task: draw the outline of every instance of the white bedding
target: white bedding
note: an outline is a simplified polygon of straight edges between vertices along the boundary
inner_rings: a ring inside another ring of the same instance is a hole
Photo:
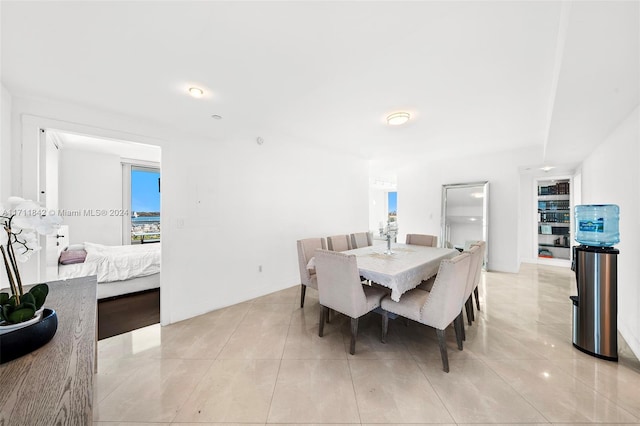
[[[59,268],[59,279],[64,279],[82,276],[96,275],[98,283],[118,281],[160,273],[160,244],[148,244],[117,246],[108,246],[92,243],[85,243],[84,248],[87,253],[85,262],[73,265],[67,265],[63,268]]]

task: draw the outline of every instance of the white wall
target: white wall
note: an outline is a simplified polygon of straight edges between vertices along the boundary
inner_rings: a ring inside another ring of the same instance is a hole
[[[0,84],[0,176],[0,202],[4,203],[8,197],[12,195],[11,188],[11,163],[12,159],[11,154],[11,96],[4,86]],[[0,271],[0,288],[4,288],[8,287],[8,282],[2,261],[0,267],[2,267],[2,271]]]
[[[11,111],[12,99],[10,94],[3,85],[0,87],[1,91],[0,100],[0,200],[5,201],[8,197],[12,195],[11,190],[11,164],[12,160],[11,147]]]
[[[191,310],[205,311],[299,283],[295,240],[302,238],[354,232],[368,228],[368,188],[367,165],[365,161],[302,147],[269,138],[261,147],[252,141],[236,140],[222,148],[209,147],[200,149],[197,158],[178,145],[163,147],[163,158],[174,159],[171,163],[163,162],[163,224],[169,224],[168,232],[163,226],[163,251],[168,237],[176,248],[169,259],[163,256],[163,278],[176,283],[169,298],[176,303],[175,318],[186,318]],[[184,270],[198,270],[199,294],[194,294],[195,286],[184,279]],[[171,182],[173,196],[171,213],[165,213],[164,207],[168,197],[166,188]],[[181,266],[171,268],[167,275],[164,268],[167,264]],[[330,170],[325,167],[332,163]]]
[[[247,134],[263,134],[264,145],[256,145],[254,136],[229,140],[199,138],[135,118],[99,111],[76,105],[14,98],[13,129],[15,141],[22,141],[26,146],[22,167],[14,175],[24,193],[36,193],[37,157],[33,129],[27,126],[23,135],[24,113],[35,117],[35,123],[48,123],[60,130],[157,145],[162,147],[162,201],[161,212],[163,220],[161,291],[161,320],[164,325],[298,284],[299,280],[295,240],[301,238],[351,232],[368,228],[368,162],[364,159],[332,153],[308,147],[283,135],[258,133],[259,129],[247,129]],[[260,264],[264,272],[257,272]]]
[[[521,173],[519,177],[520,182],[519,187],[520,196],[518,202],[519,206],[518,215],[519,219],[518,228],[518,248],[520,255],[520,260],[526,262],[537,263],[538,259],[537,253],[534,249],[534,244],[537,244],[537,221],[537,205],[534,201],[534,196],[538,195],[534,190],[534,175],[528,173]]]
[[[442,184],[451,184],[489,180],[489,236],[488,249],[489,257],[488,268],[492,270],[511,272],[517,272],[519,267],[518,243],[519,215],[519,194],[520,182],[518,166],[524,164],[539,163],[541,154],[538,147],[497,153],[491,153],[463,158],[436,160],[420,158],[407,159],[403,168],[398,170],[398,219],[403,233],[424,233],[440,235],[441,197]]]
[[[100,211],[109,212],[122,209],[122,168],[119,156],[64,148],[60,152],[59,177],[59,210],[66,213],[63,217],[65,224],[69,226],[69,235],[71,244],[90,242],[108,245],[122,245],[122,217],[115,214],[101,215]]]
[[[369,202],[370,202],[369,209],[369,225],[368,230],[372,232],[375,235],[379,235],[380,222],[384,226],[386,226],[388,215],[388,192],[383,189],[371,187],[370,189]]]
[[[640,358],[640,261],[640,247],[638,243],[640,235],[640,116],[640,111],[637,107],[612,133],[608,138],[599,145],[583,163],[582,170],[582,204],[618,204],[620,208],[620,243],[616,246],[620,251],[618,258],[618,329],[636,355]]]

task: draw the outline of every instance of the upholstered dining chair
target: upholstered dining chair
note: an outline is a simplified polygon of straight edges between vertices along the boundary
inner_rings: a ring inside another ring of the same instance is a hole
[[[372,234],[369,232],[361,232],[355,233],[350,234],[351,241],[351,245],[353,249],[365,247],[372,245]]]
[[[382,327],[382,341],[385,342],[388,326],[388,313],[390,312],[418,322],[436,329],[436,330],[444,372],[449,372],[449,365],[445,334],[445,330],[453,321],[455,328],[458,350],[463,350],[462,341],[463,326],[462,321],[462,307],[464,303],[464,296],[466,289],[470,263],[470,254],[462,253],[454,258],[442,260],[434,284],[430,292],[418,289],[414,289],[403,294],[398,302],[394,302],[390,297],[383,298],[381,304],[383,310]]]
[[[436,247],[437,245],[437,236],[424,234],[406,234],[406,244],[419,245],[423,246]]]
[[[472,294],[476,285],[476,279],[478,272],[481,267],[482,263],[481,255],[482,251],[480,246],[475,244],[470,246],[469,250],[463,251],[470,254],[470,264],[464,298],[464,307],[466,312],[468,324],[472,326],[472,321],[475,320],[473,308]]]
[[[351,331],[350,354],[354,355],[359,318],[380,306],[381,299],[388,293],[382,289],[361,284],[355,255],[325,250],[316,250],[315,258],[319,298],[321,304],[318,334],[322,338],[324,329],[325,317],[331,309],[341,313],[351,318]]]
[[[327,237],[327,246],[328,250],[341,252],[349,250],[352,248],[351,241],[348,235],[336,235]]]
[[[480,311],[479,291],[478,288],[481,276],[483,266],[484,266],[485,255],[486,249],[486,241],[480,240],[471,245],[477,245],[481,248],[480,259],[476,269],[475,282],[473,292],[475,298],[477,310]]]
[[[309,261],[315,254],[315,249],[323,249],[326,247],[324,238],[308,238],[308,239],[297,240],[297,247],[301,286],[301,296],[300,307],[303,309],[307,287],[318,288],[317,283],[316,269],[308,269],[307,265]]]

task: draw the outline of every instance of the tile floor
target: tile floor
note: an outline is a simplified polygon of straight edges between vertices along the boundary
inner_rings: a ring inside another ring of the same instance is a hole
[[[546,424],[640,424],[640,373],[625,364],[602,361],[582,353],[571,346],[571,307],[568,295],[575,294],[573,277],[569,269],[524,264],[518,274],[484,272],[480,288],[482,309],[473,325],[468,328],[463,352],[456,349],[453,331],[448,329],[450,373],[443,373],[434,330],[417,324],[390,320],[388,344],[380,344],[380,316],[373,313],[361,320],[355,356],[348,355],[349,322],[340,315],[325,327],[325,337],[316,336],[319,308],[316,290],[308,290],[305,308],[300,310],[298,286],[166,327],[152,326],[98,342],[99,370],[95,380],[94,417],[97,425],[127,425],[288,424]]]

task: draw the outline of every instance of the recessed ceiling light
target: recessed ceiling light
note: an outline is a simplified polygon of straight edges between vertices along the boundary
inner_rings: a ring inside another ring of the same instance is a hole
[[[544,166],[539,169],[545,172],[547,172],[555,168],[554,166]]]
[[[188,90],[189,94],[193,97],[198,98],[202,97],[204,95],[204,91],[201,89],[197,87],[190,87]]]
[[[410,114],[406,112],[398,112],[388,115],[387,117],[387,123],[390,125],[401,125],[407,122],[410,118]]]

